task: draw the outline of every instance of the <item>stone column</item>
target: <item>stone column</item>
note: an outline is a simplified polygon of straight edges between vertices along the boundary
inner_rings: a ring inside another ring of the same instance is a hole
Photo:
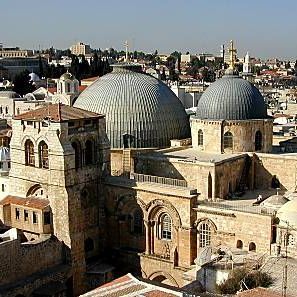
[[[149,238],[151,238],[150,247],[151,254],[154,254],[154,244],[155,228],[155,221],[150,221],[150,225],[151,235],[150,233],[151,237]]]
[[[151,229],[150,222],[148,221],[144,221],[145,227],[145,237],[146,245],[145,254],[151,254],[151,249],[150,245],[151,239],[150,241],[151,233]]]

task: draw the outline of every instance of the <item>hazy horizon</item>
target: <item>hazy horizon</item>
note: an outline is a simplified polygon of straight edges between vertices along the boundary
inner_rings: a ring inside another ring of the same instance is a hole
[[[211,0],[207,2],[194,0],[183,1],[171,0],[153,0],[148,2],[132,0],[126,1],[97,1],[93,0],[61,2],[57,0],[45,3],[36,0],[15,2],[3,0],[0,15],[2,26],[0,41],[6,47],[18,46],[22,48],[35,49],[52,47],[63,49],[69,48],[73,44],[80,41],[87,43],[93,48],[99,48],[103,49],[112,47],[118,50],[124,49],[124,41],[128,40],[131,51],[140,50],[147,52],[171,53],[175,50],[194,53],[206,52],[215,54],[219,54],[221,43],[227,47],[230,39],[234,40],[239,56],[243,56],[248,50],[251,56],[263,58],[276,57],[292,61],[297,59],[297,41],[295,37],[297,25],[294,19],[297,8],[297,0],[287,0],[282,2],[274,0],[251,0],[243,2],[232,0]]]

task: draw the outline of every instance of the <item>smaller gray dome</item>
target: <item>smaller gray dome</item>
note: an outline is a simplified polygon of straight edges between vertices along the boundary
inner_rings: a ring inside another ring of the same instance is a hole
[[[39,82],[40,80],[39,76],[37,74],[33,72],[29,74],[30,80],[32,82]]]
[[[61,75],[60,80],[65,80],[63,81],[68,80],[75,80],[76,78],[71,73],[67,71],[67,72]]]
[[[263,97],[259,91],[254,85],[238,76],[234,70],[231,69],[226,71],[226,74],[220,79],[211,84],[202,95],[198,103],[196,116],[201,119],[226,120],[238,120],[261,119],[268,118],[266,105]]]
[[[17,93],[13,91],[0,91],[0,98],[11,98],[9,99],[17,98],[21,98],[21,96]]]
[[[288,202],[288,199],[281,195],[273,195],[269,197],[259,204],[263,207],[271,209],[276,210],[280,209],[284,204]]]

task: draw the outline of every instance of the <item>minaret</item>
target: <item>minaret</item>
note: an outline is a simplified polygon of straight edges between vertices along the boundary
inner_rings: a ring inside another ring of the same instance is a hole
[[[229,69],[235,70],[234,69],[235,65],[236,57],[237,50],[234,48],[234,44],[232,39],[230,42],[230,48],[228,50],[230,55],[229,58]]]
[[[128,50],[129,46],[127,39],[124,44],[125,48],[126,55],[125,60],[125,62],[129,62]]]
[[[244,59],[243,69],[243,73],[251,73],[251,69],[250,58],[248,51]]]

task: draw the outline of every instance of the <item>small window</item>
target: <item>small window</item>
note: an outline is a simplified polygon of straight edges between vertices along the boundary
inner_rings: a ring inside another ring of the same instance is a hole
[[[5,113],[8,114],[8,110],[9,112],[8,108],[9,107],[5,107]]]
[[[68,127],[74,127],[75,125],[75,123],[71,121],[69,122],[68,123]]]
[[[15,208],[15,214],[16,220],[19,220],[20,218],[20,209],[19,208]]]
[[[28,221],[29,219],[29,215],[28,210],[24,210],[24,221]]]
[[[51,216],[49,211],[45,212],[44,213],[44,225],[48,225],[51,224]]]
[[[200,129],[198,132],[198,146],[203,146],[203,131]]]
[[[92,121],[90,120],[85,120],[84,123],[86,125],[91,125],[92,123]]]
[[[33,224],[37,224],[38,222],[38,216],[36,212],[34,210],[33,213]]]
[[[47,169],[49,168],[48,157],[48,145],[43,141],[41,141],[39,145],[39,156],[40,166],[38,167]]]
[[[171,240],[172,236],[172,224],[171,219],[168,214],[164,214],[161,219],[161,237],[162,239]]]
[[[233,134],[229,131],[225,133],[224,136],[223,141],[223,145],[224,149],[233,149]]]
[[[32,126],[33,125],[33,121],[27,121],[27,125]]]
[[[259,131],[257,131],[255,135],[255,151],[260,151],[262,148],[262,133]]]
[[[12,168],[11,167],[11,162],[9,160],[8,165],[8,169]]]
[[[5,190],[5,186],[6,185],[2,184],[2,192],[6,191]]]
[[[3,162],[0,162],[0,169],[4,168],[3,167]]]
[[[93,164],[93,141],[89,140],[87,140],[85,146],[85,163],[86,165],[90,165]]]
[[[252,251],[256,252],[256,244],[253,242],[252,241],[249,245],[249,251]]]

